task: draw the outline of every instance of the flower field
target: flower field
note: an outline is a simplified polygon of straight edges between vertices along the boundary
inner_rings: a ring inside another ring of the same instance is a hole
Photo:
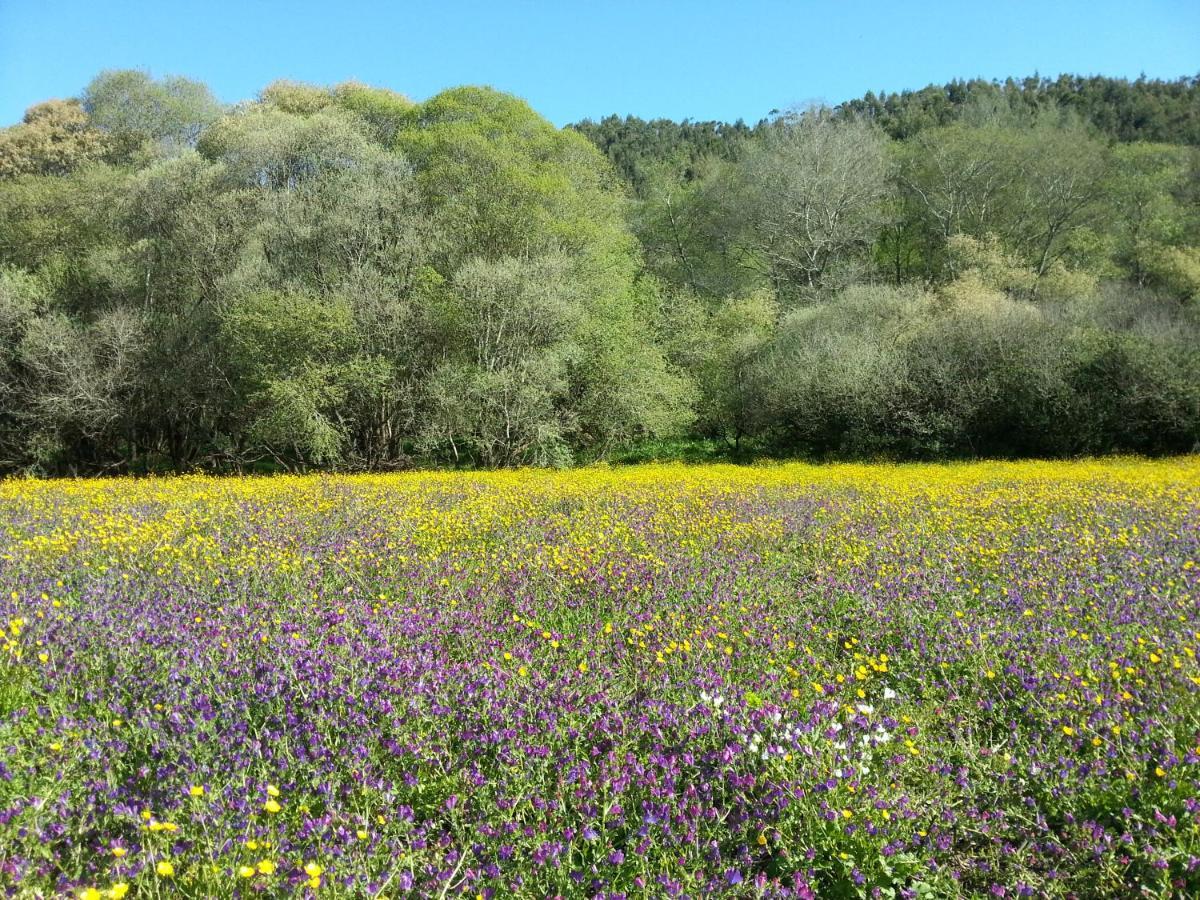
[[[1200,873],[1200,456],[1173,460],[895,466],[642,467],[549,472],[0,482],[0,893],[17,896],[704,897],[1198,896]]]

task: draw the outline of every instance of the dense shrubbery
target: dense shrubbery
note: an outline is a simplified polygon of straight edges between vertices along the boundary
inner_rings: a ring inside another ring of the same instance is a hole
[[[660,126],[651,141],[633,124],[588,130],[632,180],[624,187],[598,150],[578,131],[556,129],[519,100],[485,88],[454,88],[418,105],[393,92],[352,84],[327,88],[277,81],[254,102],[224,109],[200,83],[115,71],[98,76],[79,99],[35,105],[21,124],[0,131],[0,470],[45,471],[405,466],[417,461],[463,465],[560,465],[688,437],[742,453],[921,457],[1187,451],[1199,440],[1200,163],[1192,147],[1111,140],[1188,135],[1104,126],[1101,106],[1067,102],[1043,84],[1033,103],[1006,87],[990,94],[977,84],[951,113],[913,118],[919,98],[782,115],[758,127]],[[1195,86],[1159,92],[1182,110]]]
[[[935,458],[945,456],[1052,456],[1103,452],[1117,447],[1151,453],[1187,451],[1195,444],[1200,403],[1200,363],[1195,348],[1200,322],[1177,305],[1116,287],[1095,299],[1036,304],[987,290],[976,283],[935,295],[908,288],[854,288],[823,305],[800,309],[783,320],[778,336],[754,367],[756,432],[769,446],[785,452],[810,451],[837,455]]]

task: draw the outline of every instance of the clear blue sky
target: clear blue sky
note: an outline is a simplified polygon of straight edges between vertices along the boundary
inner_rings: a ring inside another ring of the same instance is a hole
[[[77,95],[95,72],[105,68],[135,68],[202,79],[226,102],[249,98],[277,77],[330,84],[351,78],[394,89],[419,100],[458,83],[487,84],[520,95],[557,124],[614,112],[656,117],[755,121],[773,108],[819,100],[834,103],[874,90],[914,88],[959,77],[1073,73],[1171,78],[1200,72],[1200,0],[1040,0],[1036,2],[898,2],[894,0],[687,2],[604,0],[444,0],[440,2],[271,0],[0,0],[0,124],[16,122],[29,104],[52,97]]]

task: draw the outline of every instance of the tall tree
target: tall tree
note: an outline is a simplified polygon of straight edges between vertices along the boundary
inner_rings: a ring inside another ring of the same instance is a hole
[[[204,83],[180,77],[170,77],[155,81],[148,73],[135,70],[108,70],[97,75],[85,89],[81,103],[93,126],[118,136],[153,142],[168,150],[178,150],[195,144],[203,130],[221,116],[223,107]]]
[[[889,191],[889,161],[884,137],[865,121],[835,119],[826,110],[814,110],[785,120],[748,151],[742,164],[734,170],[734,189],[727,194],[730,215],[740,220],[739,239],[750,263],[761,267],[780,297],[801,293],[809,296],[851,277],[855,266],[863,265],[883,226],[883,202]]]
[[[74,100],[50,100],[27,109],[21,124],[0,130],[0,179],[28,174],[41,175],[64,175],[89,162],[103,159],[112,147],[104,134],[92,126],[80,103]]]

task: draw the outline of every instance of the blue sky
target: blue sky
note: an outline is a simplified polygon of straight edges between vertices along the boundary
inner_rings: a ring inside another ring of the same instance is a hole
[[[418,100],[459,83],[487,84],[520,95],[557,124],[614,112],[659,117],[756,121],[773,109],[816,100],[835,103],[867,91],[915,88],[959,77],[1070,73],[1170,77],[1200,73],[1200,3],[1195,0],[1041,0],[1037,2],[765,2],[684,2],[448,0],[441,2],[326,2],[262,0],[0,0],[0,125],[16,122],[29,104],[51,97],[77,95],[94,73],[105,68],[135,68],[202,79],[226,102],[249,98],[270,81],[284,77],[324,84],[353,79],[398,90]]]

